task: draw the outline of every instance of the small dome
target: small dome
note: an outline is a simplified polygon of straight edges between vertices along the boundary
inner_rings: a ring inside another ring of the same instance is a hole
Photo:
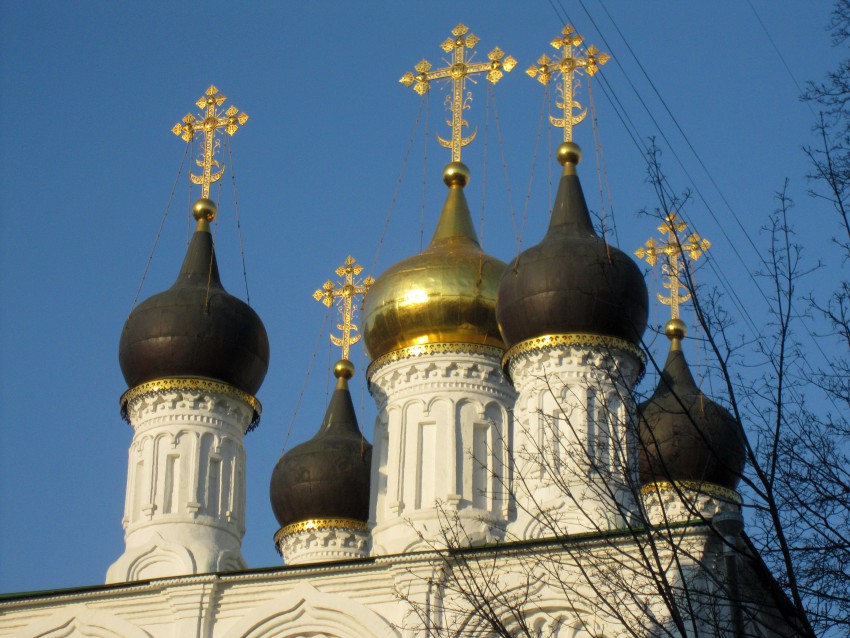
[[[360,432],[347,381],[352,376],[354,368],[349,361],[340,361],[335,365],[334,373],[338,380],[321,426],[314,437],[283,454],[273,470],[270,486],[270,498],[273,511],[281,527],[308,520],[342,518],[366,523],[369,513],[369,491],[372,447]]]
[[[119,360],[124,378],[130,388],[158,379],[169,378],[209,378],[226,383],[251,395],[257,392],[267,372],[269,360],[269,345],[266,331],[261,320],[249,305],[227,293],[221,283],[208,221],[215,215],[215,204],[208,200],[201,200],[194,206],[198,227],[193,236],[177,279],[170,289],[146,299],[132,311],[123,328],[119,346]]]
[[[558,148],[558,159],[564,166],[553,208],[548,231],[541,242],[523,252],[504,272],[498,290],[497,317],[507,347],[541,336],[563,334],[590,334],[614,337],[639,345],[646,326],[648,311],[648,293],[642,274],[631,258],[616,248],[605,243],[594,231],[575,167],[581,157],[577,145],[569,143]]]
[[[499,279],[505,267],[505,263],[484,253],[477,238],[463,189],[468,180],[468,169],[460,162],[448,164],[444,172],[444,178],[449,190],[435,233],[427,249],[390,267],[375,281],[365,298],[363,310],[363,331],[365,347],[373,360],[391,352],[408,347],[437,343],[469,343],[505,348],[495,317],[496,296]]]
[[[675,318],[666,325],[666,332],[671,341],[671,347],[658,386],[650,399],[638,407],[640,447],[639,452],[640,479],[642,484],[667,481],[691,481],[716,485],[734,490],[741,476],[746,458],[744,435],[736,420],[727,410],[704,395],[696,385],[681,348],[681,341],[685,333],[684,323]]]

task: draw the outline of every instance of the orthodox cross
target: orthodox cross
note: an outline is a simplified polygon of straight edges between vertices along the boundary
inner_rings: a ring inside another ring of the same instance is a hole
[[[215,134],[218,129],[224,128],[225,132],[232,136],[240,126],[245,124],[250,117],[244,112],[240,113],[238,109],[231,105],[224,113],[219,113],[216,109],[226,101],[226,97],[220,94],[215,86],[211,85],[196,103],[199,108],[204,110],[203,114],[197,117],[189,113],[171,129],[174,134],[182,137],[184,141],[190,142],[197,133],[202,133],[204,137],[203,158],[196,160],[197,165],[203,168],[203,175],[190,174],[191,181],[202,186],[202,198],[209,198],[210,185],[222,178],[226,167],[212,157],[215,155],[214,142]],[[218,171],[213,173],[213,167]]]
[[[359,295],[365,295],[375,279],[368,277],[359,282],[355,282],[355,277],[361,273],[363,269],[352,256],[348,256],[343,265],[337,268],[335,272],[337,276],[345,278],[338,288],[335,282],[328,280],[321,289],[317,289],[313,294],[314,299],[321,302],[329,308],[335,301],[342,300],[339,309],[342,316],[342,323],[337,324],[337,328],[342,331],[342,336],[331,334],[330,339],[333,344],[342,347],[342,360],[349,360],[349,354],[350,346],[359,342],[362,336],[352,320],[355,311],[354,296]]]
[[[469,29],[464,24],[459,24],[451,31],[454,37],[446,39],[441,46],[444,52],[453,54],[452,60],[449,66],[432,71],[430,63],[424,59],[415,66],[416,74],[408,72],[399,81],[407,87],[412,86],[414,91],[422,96],[430,90],[430,81],[451,78],[453,91],[451,97],[446,99],[452,114],[452,119],[448,123],[452,130],[451,141],[438,137],[438,141],[443,147],[451,149],[453,162],[459,162],[461,158],[461,149],[473,141],[477,132],[477,128],[467,137],[463,137],[463,127],[469,125],[463,118],[463,110],[470,108],[471,92],[464,96],[466,78],[471,75],[486,72],[486,79],[495,85],[502,77],[504,72],[510,72],[518,62],[512,57],[506,56],[497,46],[489,53],[487,62],[471,63],[471,58],[465,58],[465,50],[473,48],[480,39],[473,34],[468,33]]]
[[[696,261],[711,247],[711,243],[706,239],[702,238],[695,232],[686,237],[682,237],[687,229],[687,224],[678,218],[677,213],[670,213],[658,228],[658,232],[666,236],[666,244],[663,239],[659,242],[652,238],[647,240],[644,247],[639,248],[634,254],[640,259],[644,259],[652,266],[656,265],[659,255],[667,255],[667,263],[662,264],[662,273],[668,277],[668,281],[662,285],[670,291],[668,298],[657,292],[657,297],[662,304],[671,306],[671,316],[674,320],[679,318],[679,304],[689,301],[691,297],[691,293],[681,294],[679,290],[688,288],[682,282],[681,274],[686,265],[678,260],[680,256]]]
[[[550,115],[550,122],[555,126],[564,129],[564,142],[572,142],[572,127],[585,119],[588,110],[582,110],[580,103],[574,100],[573,74],[582,69],[589,76],[593,76],[610,58],[609,54],[599,52],[595,46],[587,47],[585,57],[578,57],[573,48],[582,45],[583,39],[570,24],[562,30],[562,35],[554,39],[550,45],[561,52],[561,59],[554,61],[545,54],[539,58],[536,65],[532,65],[526,72],[530,77],[535,78],[543,85],[547,85],[553,75],[560,74],[562,83],[558,88],[563,102],[556,102],[556,106],[563,110],[563,118],[557,118]],[[580,110],[579,115],[573,115],[573,108]]]

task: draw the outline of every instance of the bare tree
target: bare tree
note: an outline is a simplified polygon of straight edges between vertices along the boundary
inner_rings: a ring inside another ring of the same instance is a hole
[[[845,276],[836,280],[834,290],[823,299],[813,294],[806,295],[819,342],[813,345],[829,354],[821,368],[812,367],[798,345],[792,347],[787,365],[781,366],[792,389],[784,403],[776,402],[776,431],[771,452],[771,474],[777,514],[789,543],[781,558],[767,547],[761,549],[769,566],[779,574],[784,586],[792,586],[808,610],[812,625],[819,634],[847,635],[850,631],[850,422],[847,417],[850,406],[850,283]],[[810,194],[816,201],[828,201],[836,214],[832,256],[845,273],[850,257],[850,220],[847,207],[850,194],[850,57],[821,82],[811,83],[803,98],[819,110],[814,129],[819,145],[805,148],[812,165]],[[793,259],[800,257],[792,241],[783,200],[782,217],[772,218],[772,252],[774,270],[782,274],[787,288],[795,278]],[[850,31],[850,0],[837,0],[829,26],[835,46],[847,47]],[[781,291],[778,285],[775,294],[793,304],[791,290]]]
[[[843,493],[837,480],[846,472],[846,463],[817,476],[811,454],[792,442],[809,416],[798,390],[804,353],[794,340],[795,303],[801,299],[795,288],[802,275],[799,248],[794,245],[787,219],[790,202],[783,192],[771,221],[766,275],[772,287],[773,328],[749,343],[730,337],[731,325],[715,294],[698,290],[688,266],[683,273],[715,372],[727,390],[724,398],[738,426],[751,434],[746,446],[748,469],[739,479],[758,523],[749,537],[729,528],[723,508],[707,509],[705,500],[671,481],[679,509],[669,516],[666,509],[653,508],[636,472],[636,443],[652,454],[658,442],[637,435],[635,421],[623,422],[623,408],[646,398],[629,392],[605,397],[595,408],[564,401],[554,414],[538,414],[535,424],[542,424],[545,435],[523,437],[537,444],[513,451],[513,474],[500,478],[519,507],[534,518],[541,540],[531,545],[526,541],[499,548],[472,548],[452,510],[441,510],[444,525],[439,540],[429,539],[440,578],[426,577],[434,592],[426,611],[416,590],[414,573],[397,592],[421,622],[425,614],[433,634],[453,636],[485,631],[501,636],[539,636],[543,627],[556,636],[561,628],[585,621],[591,608],[603,625],[616,625],[629,636],[767,635],[820,636],[843,625],[840,609],[845,595],[840,574],[826,585],[816,581],[842,560],[836,550],[841,541],[840,505],[833,499],[830,510],[818,504]],[[568,521],[534,496],[540,475],[591,527],[583,534],[570,533]],[[671,198],[661,173],[656,151],[650,155],[650,177],[658,190],[662,211],[678,208],[683,200]],[[840,448],[823,448],[824,430],[808,431],[809,439],[822,460],[836,461]],[[575,490],[575,474],[603,474],[606,480],[594,482],[595,499]],[[597,451],[568,443],[586,438],[590,409],[596,409]],[[547,610],[536,599],[545,589],[569,604]],[[758,373],[742,374],[737,361],[760,354]],[[614,509],[616,524],[587,503],[604,502]],[[687,418],[694,414],[686,396],[677,397]],[[816,530],[821,536],[817,545],[803,546],[802,538],[812,539]],[[824,521],[805,515],[804,508],[817,508]],[[618,422],[630,436],[614,437]],[[661,372],[662,365],[650,358],[649,367]],[[779,577],[774,581],[761,557]],[[808,535],[800,535],[802,521],[808,526]],[[605,464],[597,455],[604,446]],[[806,452],[805,460],[789,456]],[[550,389],[557,402],[563,396]],[[701,423],[691,420],[698,434]]]

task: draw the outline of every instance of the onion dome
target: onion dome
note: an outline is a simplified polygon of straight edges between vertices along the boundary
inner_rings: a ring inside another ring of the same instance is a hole
[[[251,307],[241,300],[227,293],[221,283],[209,223],[216,216],[216,205],[208,199],[200,199],[194,205],[193,214],[198,223],[176,281],[170,288],[143,301],[132,311],[125,324],[120,338],[119,359],[124,377],[130,389],[154,380],[173,378],[202,378],[222,382],[253,396],[261,385],[268,368],[269,358],[269,342],[263,323]]]
[[[677,318],[666,323],[665,332],[672,343],[658,386],[650,399],[638,407],[640,447],[639,454],[640,479],[642,484],[661,482],[695,482],[714,485],[734,490],[739,481],[746,459],[744,435],[738,423],[726,409],[706,397],[697,387],[681,348],[681,341],[686,333],[685,324]]]
[[[342,518],[365,526],[369,513],[369,490],[372,446],[365,439],[359,429],[348,383],[354,372],[353,363],[342,359],[333,367],[337,383],[320,428],[314,437],[284,453],[273,470],[270,486],[270,498],[273,511],[282,529],[297,523],[312,521],[318,524]]]
[[[443,178],[449,190],[436,230],[427,249],[390,267],[376,280],[365,297],[363,311],[363,333],[366,348],[373,361],[389,353],[411,347],[419,347],[431,344],[474,344],[505,349],[495,317],[495,305],[499,278],[506,266],[503,262],[484,253],[480,247],[463,190],[469,179],[469,169],[461,162],[451,162],[444,171]]]
[[[605,243],[594,231],[576,169],[581,153],[578,145],[568,142],[558,147],[558,162],[564,166],[546,235],[540,243],[526,250],[506,269],[499,285],[497,315],[502,335],[508,348],[534,338],[552,335],[597,335],[623,340],[637,346],[645,329],[648,312],[648,293],[642,274],[630,257],[616,248]]]

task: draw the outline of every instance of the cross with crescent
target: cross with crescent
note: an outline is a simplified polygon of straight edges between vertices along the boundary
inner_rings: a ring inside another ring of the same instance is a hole
[[[692,298],[690,293],[681,294],[679,290],[688,288],[682,282],[682,271],[685,265],[678,260],[680,256],[696,261],[712,246],[709,240],[702,238],[696,233],[692,233],[684,239],[682,235],[688,228],[686,223],[678,218],[677,213],[670,213],[658,228],[659,233],[667,235],[666,242],[657,242],[651,237],[645,243],[645,247],[641,247],[633,253],[640,259],[645,259],[652,267],[656,264],[659,256],[667,255],[667,263],[662,264],[662,272],[668,277],[668,281],[662,285],[670,291],[669,297],[656,293],[660,303],[671,306],[671,319],[679,319],[679,304],[687,302]]]
[[[572,142],[572,127],[585,119],[587,112],[574,98],[573,76],[577,71],[582,70],[592,77],[610,58],[609,54],[599,52],[595,46],[587,47],[585,58],[575,55],[574,47],[581,46],[583,39],[570,24],[562,29],[562,35],[552,41],[550,45],[561,52],[561,59],[554,61],[545,54],[539,58],[536,65],[532,65],[526,72],[530,77],[535,78],[543,85],[547,85],[554,74],[560,74],[562,82],[558,89],[563,101],[555,104],[564,111],[561,119],[550,115],[550,122],[555,126],[564,129],[564,142]],[[573,115],[573,108],[581,110],[578,115]]]
[[[451,78],[453,91],[451,97],[446,100],[451,108],[452,118],[449,124],[453,132],[450,140],[437,137],[441,145],[452,150],[452,162],[459,162],[461,158],[461,149],[473,141],[477,132],[477,128],[467,137],[463,137],[463,127],[469,125],[463,118],[463,111],[469,108],[471,93],[464,96],[466,78],[470,75],[487,72],[486,79],[495,85],[503,76],[503,72],[510,72],[518,62],[512,57],[506,56],[497,46],[489,53],[487,62],[472,63],[465,56],[466,49],[472,49],[479,40],[465,25],[459,24],[451,31],[454,37],[446,39],[441,46],[444,52],[452,54],[452,60],[449,66],[431,71],[431,65],[425,58],[415,66],[416,74],[409,72],[403,75],[400,81],[404,86],[410,87],[421,96],[430,91],[430,81]]]
[[[215,86],[211,85],[195,104],[205,112],[199,118],[189,113],[171,129],[174,134],[180,136],[188,143],[199,133],[204,135],[204,145],[203,158],[196,160],[197,165],[203,168],[203,175],[190,174],[191,181],[202,186],[202,198],[209,198],[210,185],[222,178],[226,167],[213,157],[215,153],[214,142],[215,135],[217,130],[223,128],[227,134],[232,136],[240,126],[245,124],[250,117],[231,105],[224,113],[218,113],[217,108],[226,101],[226,97],[220,94]],[[212,172],[214,166],[217,172]]]
[[[335,272],[337,276],[345,278],[338,288],[334,281],[328,280],[321,289],[317,289],[313,294],[314,299],[321,302],[329,308],[336,301],[342,300],[339,309],[342,316],[342,323],[337,324],[337,328],[342,331],[342,336],[331,334],[330,339],[333,344],[342,347],[342,360],[349,360],[350,346],[359,342],[362,337],[357,326],[352,321],[355,310],[354,297],[358,295],[365,295],[375,280],[371,277],[367,277],[360,282],[355,282],[355,277],[361,273],[363,269],[352,256],[348,256],[343,265],[337,268]]]

